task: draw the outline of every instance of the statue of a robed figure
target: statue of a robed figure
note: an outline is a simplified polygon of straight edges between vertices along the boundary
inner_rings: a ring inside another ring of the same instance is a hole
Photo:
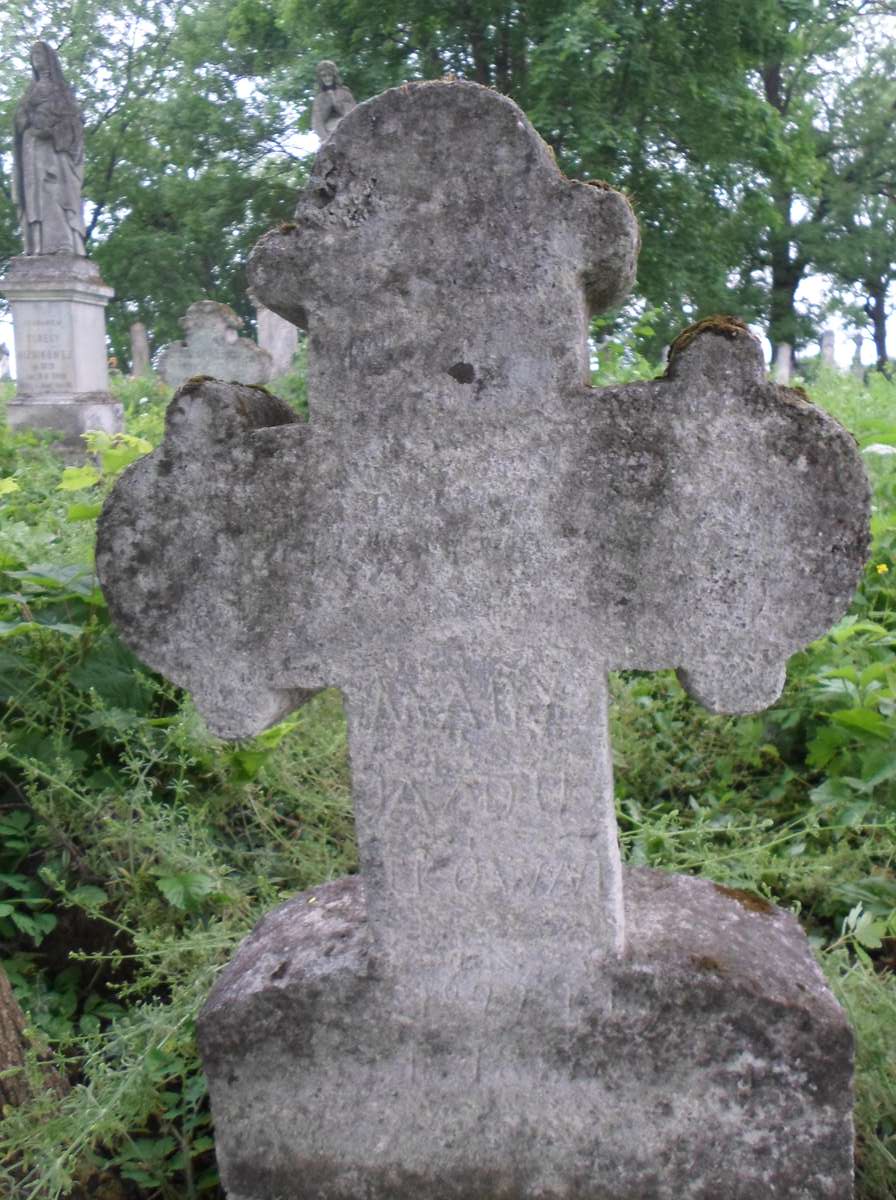
[[[57,54],[49,44],[40,40],[33,45],[30,57],[33,78],[15,113],[14,164],[14,188],[26,255],[63,253],[85,256],[85,233],[81,195],[84,167],[84,135],[83,122],[73,91],[64,78]]]
[[[35,41],[30,53],[32,78],[14,113],[14,157],[13,190],[23,237],[23,253],[11,259],[0,289],[9,302],[13,320],[17,368],[16,395],[7,408],[9,426],[59,430],[59,448],[77,457],[83,450],[82,434],[90,430],[121,431],[124,412],[108,391],[105,307],[114,294],[87,255],[82,202],[85,150],[84,124],[75,95],[64,77],[57,52],[45,41]]]

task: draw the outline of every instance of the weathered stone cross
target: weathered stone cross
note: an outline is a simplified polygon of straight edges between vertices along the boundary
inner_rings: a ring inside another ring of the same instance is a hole
[[[482,936],[511,957],[535,930],[589,957],[623,945],[622,908],[607,724],[606,673],[609,668],[680,668],[687,689],[713,709],[747,711],[767,706],[779,693],[787,656],[827,628],[847,604],[864,551],[865,481],[849,437],[796,394],[766,386],[759,345],[742,327],[713,326],[674,353],[668,379],[598,392],[588,387],[587,317],[622,298],[633,279],[639,235],[631,208],[619,192],[568,181],[515,106],[474,85],[412,85],[357,108],[322,153],[292,227],[266,236],[252,256],[253,287],[268,306],[310,330],[309,426],[265,394],[192,381],[175,398],[164,446],[127,475],[105,513],[97,561],[113,614],[145,661],[192,690],[213,729],[228,737],[252,734],[292,710],[305,690],[336,684],[345,692],[360,852],[373,927],[390,953],[412,940],[437,955]]]
[[[487,989],[552,963],[554,974],[592,980],[625,946],[620,862],[615,829],[606,683],[608,669],[676,667],[687,690],[713,710],[747,713],[778,696],[788,655],[827,629],[848,604],[866,549],[867,484],[851,437],[797,393],[767,385],[759,344],[737,321],[711,321],[679,338],[664,379],[597,391],[588,386],[588,315],[619,301],[633,281],[639,234],[628,201],[613,189],[570,182],[513,103],[473,84],[443,83],[404,86],[353,109],[320,154],[294,223],[261,239],[251,260],[252,287],[266,306],[309,331],[309,424],[263,390],[193,379],[173,399],[163,447],[127,471],[103,515],[97,564],[114,618],[143,660],[192,692],[211,728],[227,738],[259,732],[323,685],[342,688],[348,712],[353,798],[373,952],[379,974],[410,990],[421,973],[460,969]]]

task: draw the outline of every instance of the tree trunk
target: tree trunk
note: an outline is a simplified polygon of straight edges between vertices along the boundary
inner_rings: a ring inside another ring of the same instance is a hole
[[[872,329],[877,359],[876,370],[886,373],[888,364],[887,339],[886,286],[881,279],[865,282],[868,295],[865,305],[865,309],[872,322]]]
[[[26,1019],[13,993],[7,976],[0,967],[0,1111],[5,1105],[18,1106],[32,1097],[32,1085],[24,1070],[29,1043],[25,1033]],[[51,1066],[47,1065],[41,1071],[41,1087],[63,1097],[69,1089],[67,1082]]]
[[[770,238],[771,292],[770,296],[768,336],[773,348],[773,359],[777,362],[777,346],[783,342],[794,348],[798,343],[795,298],[805,270],[805,263],[793,249],[794,233],[792,222],[793,196],[788,191],[774,195],[774,203],[781,222]]]

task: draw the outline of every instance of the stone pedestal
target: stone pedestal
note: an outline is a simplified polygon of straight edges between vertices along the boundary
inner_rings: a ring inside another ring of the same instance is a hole
[[[625,870],[624,892],[630,946],[620,959],[536,958],[499,978],[475,949],[399,977],[375,954],[369,936],[363,882],[353,877],[305,892],[264,918],[221,976],[200,1018],[200,1044],[215,1116],[217,1157],[229,1200],[638,1200],[847,1200],[852,1194],[852,1036],[794,918],[757,897],[701,880],[638,868]]]
[[[15,335],[17,367],[17,393],[7,410],[10,428],[54,429],[62,432],[64,445],[80,446],[80,435],[91,429],[114,433],[123,429],[123,410],[108,392],[105,308],[114,291],[102,282],[96,265],[85,257],[62,255],[24,255],[12,259],[0,289],[10,301]]]

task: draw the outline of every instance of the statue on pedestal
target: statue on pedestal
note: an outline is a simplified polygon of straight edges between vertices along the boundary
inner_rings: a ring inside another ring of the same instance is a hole
[[[56,52],[47,42],[37,41],[31,51],[32,81],[16,110],[14,126],[14,191],[27,255],[67,254],[85,256],[85,231],[81,198],[84,164],[84,135],[83,122],[73,91],[64,78]]]

